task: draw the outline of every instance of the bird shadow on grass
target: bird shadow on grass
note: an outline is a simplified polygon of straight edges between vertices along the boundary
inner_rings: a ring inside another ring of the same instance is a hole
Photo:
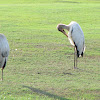
[[[45,95],[51,98],[53,98],[59,100],[70,100],[72,99],[67,99],[63,97],[61,97],[57,95],[52,94],[42,90],[31,87],[27,86],[23,86],[24,88],[28,88],[29,89],[33,92],[39,94]]]

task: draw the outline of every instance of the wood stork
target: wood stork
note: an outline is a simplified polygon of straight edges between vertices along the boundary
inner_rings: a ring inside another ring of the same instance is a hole
[[[84,35],[82,30],[78,23],[74,21],[73,21],[68,25],[62,24],[58,24],[57,27],[58,31],[62,32],[63,34],[67,36],[72,46],[73,44],[74,48],[74,68],[77,68],[77,58],[81,56],[83,57],[83,54],[85,50],[85,46]],[[64,29],[68,30],[68,34],[66,33]]]
[[[2,76],[1,80],[3,80],[3,69],[5,68],[7,61],[10,49],[9,50],[9,45],[7,40],[5,36],[2,34],[0,34],[0,67],[2,70]]]

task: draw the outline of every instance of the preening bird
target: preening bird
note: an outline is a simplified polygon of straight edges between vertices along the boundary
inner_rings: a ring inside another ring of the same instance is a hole
[[[74,68],[77,68],[77,58],[82,56],[83,58],[83,54],[85,51],[85,44],[84,35],[82,30],[80,26],[77,22],[73,21],[68,25],[62,24],[58,24],[57,27],[58,31],[62,32],[63,34],[67,36],[72,46],[73,44],[74,48]],[[68,34],[66,33],[64,29],[66,29],[68,32]]]
[[[0,67],[2,71],[2,76],[1,80],[3,80],[3,69],[5,68],[7,61],[10,49],[9,50],[9,45],[7,40],[5,36],[2,34],[0,34]]]

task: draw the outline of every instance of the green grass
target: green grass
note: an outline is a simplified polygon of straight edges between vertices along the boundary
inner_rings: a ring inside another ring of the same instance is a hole
[[[0,33],[4,33],[9,41],[10,49],[10,53],[6,68],[4,70],[4,80],[2,83],[0,80],[0,100],[99,100],[100,98],[100,41],[100,37],[99,33],[100,29],[100,0],[77,0],[79,1],[73,0],[34,0],[2,0],[0,3]],[[58,23],[69,24],[72,20],[77,21],[80,25],[83,30],[85,38],[86,50],[83,58],[78,59],[78,69],[74,70],[73,67],[73,48],[70,44],[68,40],[64,35],[57,31],[56,27]]]

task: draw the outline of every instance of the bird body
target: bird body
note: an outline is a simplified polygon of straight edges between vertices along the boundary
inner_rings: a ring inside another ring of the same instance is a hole
[[[75,67],[75,58],[76,60],[76,67],[77,65],[77,58],[78,57],[82,56],[83,58],[83,54],[85,50],[85,44],[84,35],[82,30],[80,26],[77,22],[73,21],[68,25],[62,24],[58,24],[57,27],[58,31],[59,31],[66,35],[68,38],[71,44],[72,45],[76,48],[74,48],[75,51],[74,56],[74,69]],[[68,30],[68,34],[67,35],[64,29]],[[76,54],[78,56],[76,58],[75,56]]]
[[[78,23],[77,23],[73,21],[69,24],[69,28],[70,26],[69,30],[70,29],[69,31],[68,34],[68,38],[71,44],[77,48],[77,52],[79,54],[77,54],[79,58],[81,55],[81,53],[82,55],[85,50],[85,46],[84,41],[85,43],[83,31],[82,30]]]
[[[10,51],[8,42],[6,38],[3,34],[0,34],[0,68],[2,68],[2,81],[3,79],[3,69],[5,68],[6,64],[8,58],[9,52]]]

